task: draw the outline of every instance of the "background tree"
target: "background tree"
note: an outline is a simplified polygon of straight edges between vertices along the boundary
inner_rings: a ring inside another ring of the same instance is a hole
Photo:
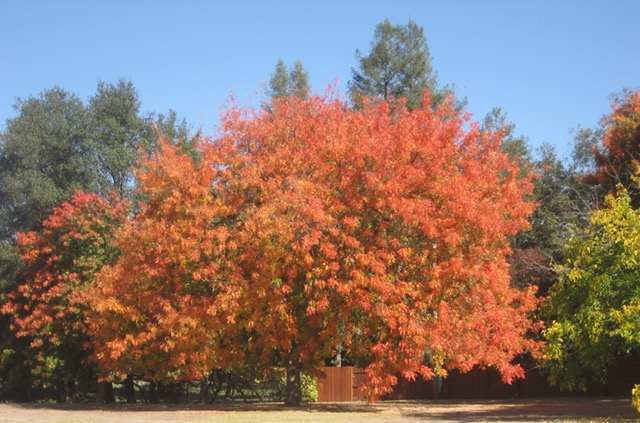
[[[600,145],[596,147],[595,152],[596,172],[590,176],[587,180],[601,185],[610,192],[614,192],[619,183],[627,189],[634,207],[640,207],[640,190],[635,184],[634,176],[639,165],[640,153],[640,91],[625,90],[623,94],[614,97],[611,114],[604,117],[601,130],[602,137]]]
[[[88,339],[85,323],[86,303],[83,297],[84,292],[93,282],[95,273],[104,265],[114,259],[119,251],[112,246],[113,234],[128,215],[126,204],[113,199],[109,202],[95,194],[88,194],[78,191],[70,200],[54,210],[53,214],[45,220],[41,230],[17,234],[18,251],[25,266],[20,286],[6,295],[6,301],[0,311],[10,319],[11,329],[18,338],[26,338],[29,342],[29,346],[20,351],[5,352],[4,360],[13,360],[12,355],[18,355],[21,361],[26,362],[31,371],[32,389],[43,389],[60,401],[75,394],[78,388],[83,392],[90,392],[95,389],[96,373],[88,361],[89,352],[87,348]]]
[[[271,99],[281,99],[289,97],[297,97],[303,99],[308,99],[310,94],[309,76],[302,63],[298,59],[294,64],[294,66],[289,70],[283,60],[278,60],[275,71],[271,76],[269,83],[269,87],[268,94]]]
[[[584,388],[588,376],[593,376],[604,382],[609,368],[622,356],[628,355],[640,348],[640,329],[637,316],[640,309],[640,298],[637,290],[639,269],[638,254],[640,250],[640,212],[632,207],[632,201],[625,188],[619,187],[617,199],[611,195],[606,198],[605,208],[595,211],[589,221],[589,227],[575,233],[569,243],[565,262],[560,269],[560,279],[552,288],[544,309],[549,323],[543,333],[546,341],[543,365],[549,372],[551,382],[567,389]]]
[[[25,100],[17,100],[14,106],[17,116],[7,120],[6,128],[0,135],[0,297],[5,302],[6,294],[16,288],[21,280],[22,261],[15,251],[15,233],[19,231],[27,232],[41,229],[41,223],[57,205],[69,198],[76,189],[90,189],[95,186],[95,174],[92,170],[87,140],[88,116],[80,98],[57,87],[41,92],[38,97],[30,97]],[[32,374],[22,358],[21,352],[27,350],[29,342],[25,339],[17,339],[9,328],[10,316],[0,315],[0,349],[2,353],[0,372],[0,381],[3,397],[21,400],[33,400]]]
[[[37,98],[18,100],[15,106],[18,116],[8,120],[5,131],[1,135],[0,170],[0,229],[4,240],[11,239],[16,231],[26,231],[38,229],[41,223],[57,205],[70,198],[73,192],[78,189],[91,189],[96,187],[96,175],[91,166],[88,144],[89,135],[87,130],[89,118],[82,102],[78,97],[56,87],[45,91]]]
[[[120,80],[115,84],[103,82],[98,83],[96,94],[89,100],[88,111],[90,126],[89,140],[97,173],[98,192],[106,196],[114,189],[120,196],[127,197],[134,187],[132,172],[132,167],[138,157],[141,150],[151,150],[157,134],[150,133],[148,129],[153,123],[140,116],[140,104],[136,90],[130,81]]]
[[[189,145],[188,129],[184,120],[180,121],[173,110],[166,115],[140,115],[138,95],[132,83],[122,79],[115,84],[99,82],[96,93],[86,107],[77,96],[57,87],[45,91],[39,96],[17,101],[14,107],[18,115],[8,120],[6,128],[0,135],[0,255],[4,258],[0,265],[0,279],[4,285],[11,284],[19,267],[17,257],[12,252],[16,232],[26,232],[39,229],[41,224],[52,212],[55,207],[68,200],[76,190],[101,193],[106,198],[113,190],[126,197],[134,187],[131,170],[141,150],[152,150],[156,137],[165,133],[176,140],[181,137]]]
[[[520,169],[522,174],[533,176],[534,188],[531,198],[539,205],[529,219],[531,226],[511,237],[512,254],[510,259],[512,283],[521,286],[532,284],[539,288],[538,295],[546,296],[548,289],[558,279],[554,266],[563,262],[568,238],[573,230],[585,227],[588,223],[588,217],[595,208],[601,191],[598,187],[582,182],[583,174],[594,171],[593,156],[594,135],[592,131],[578,130],[575,136],[573,158],[569,161],[558,158],[554,146],[545,143],[534,152],[530,150],[526,137],[514,135],[515,125],[508,121],[506,113],[496,107],[486,116],[481,129],[504,132],[504,139],[501,148]]]
[[[358,70],[352,68],[352,79],[349,85],[349,90],[353,104],[359,105],[361,96],[385,99],[398,99],[405,98],[410,109],[421,107],[424,90],[429,90],[432,94],[432,100],[436,103],[441,100],[442,94],[437,89],[436,77],[432,70],[431,60],[427,43],[423,29],[412,20],[406,25],[393,25],[388,19],[376,26],[370,52],[366,57],[359,50],[355,51],[358,64]]]
[[[266,371],[277,364],[287,369],[287,404],[301,401],[301,372],[316,373],[340,342],[370,376],[372,398],[385,392],[395,381],[395,374],[432,376],[448,367],[468,370],[475,365],[498,367],[507,382],[523,375],[522,369],[510,360],[535,344],[524,336],[533,326],[527,316],[534,306],[533,293],[510,288],[506,256],[509,250],[507,236],[526,226],[526,218],[534,206],[524,200],[532,185],[500,150],[500,134],[465,129],[468,121],[447,102],[434,111],[430,108],[392,111],[388,102],[365,103],[359,112],[350,111],[342,101],[317,98],[305,101],[291,97],[274,110],[256,115],[233,107],[223,118],[223,137],[200,145],[202,160],[195,161],[168,144],[142,166],[138,179],[149,202],[135,220],[117,236],[122,258],[104,270],[94,298],[93,334],[98,338],[96,354],[106,372],[141,371],[159,378],[197,377],[217,366],[230,366],[234,363],[253,363]]]
[[[530,218],[531,228],[518,234],[513,238],[514,252],[513,270],[520,273],[520,277],[530,283],[534,282],[539,288],[539,295],[546,296],[549,287],[557,281],[557,275],[554,267],[564,261],[565,252],[570,233],[587,225],[589,215],[595,206],[597,192],[591,187],[581,182],[581,176],[576,170],[575,166],[558,158],[554,147],[545,143],[536,152],[536,156],[533,162],[535,177],[533,199],[538,202],[538,206]]]

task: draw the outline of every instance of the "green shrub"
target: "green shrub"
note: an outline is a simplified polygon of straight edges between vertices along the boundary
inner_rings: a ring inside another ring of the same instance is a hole
[[[303,373],[301,376],[302,394],[302,398],[304,402],[315,402],[318,400],[317,379],[316,377]]]

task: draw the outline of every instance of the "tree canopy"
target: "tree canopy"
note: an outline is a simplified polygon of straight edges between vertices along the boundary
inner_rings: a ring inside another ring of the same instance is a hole
[[[53,208],[71,197],[76,189],[86,189],[91,190],[95,188],[95,177],[90,164],[90,150],[87,142],[88,136],[88,116],[82,101],[76,96],[57,87],[44,91],[39,97],[18,100],[15,106],[18,116],[7,121],[6,129],[0,136],[0,228],[3,239],[11,239],[16,231],[27,231],[37,229],[42,221],[51,214]]]
[[[395,384],[396,374],[430,376],[447,368],[469,369],[475,365],[498,367],[506,382],[524,375],[512,359],[535,344],[525,336],[533,326],[527,315],[535,305],[533,293],[510,288],[506,256],[509,252],[508,236],[525,227],[534,205],[524,200],[532,185],[500,150],[500,134],[465,129],[466,118],[447,102],[434,111],[429,107],[408,111],[391,111],[389,102],[365,103],[359,112],[350,111],[341,101],[315,97],[307,101],[291,98],[273,111],[257,114],[233,107],[223,118],[223,133],[219,139],[200,142],[201,159],[197,162],[168,144],[142,164],[137,178],[148,202],[134,220],[118,234],[117,245],[124,251],[120,260],[104,269],[92,297],[96,356],[105,371],[152,372],[153,378],[198,376],[213,367],[249,361],[264,369],[279,364],[287,369],[287,403],[300,402],[300,372],[315,373],[341,344],[370,376],[370,396],[379,396]]]
[[[264,102],[257,111],[232,104],[222,117],[216,137],[190,136],[185,122],[174,113],[141,115],[138,95],[131,81],[101,82],[87,103],[57,86],[15,103],[16,114],[0,134],[0,370],[0,391],[3,397],[22,400],[61,398],[98,380],[126,380],[132,394],[134,374],[156,387],[181,381],[208,380],[216,373],[235,373],[253,379],[285,370],[287,404],[301,402],[302,375],[318,376],[323,365],[337,355],[366,370],[368,396],[372,400],[389,391],[400,375],[406,378],[444,376],[450,369],[497,368],[506,383],[525,375],[516,358],[533,351],[554,382],[565,388],[583,387],[587,377],[606,378],[608,367],[620,357],[640,350],[638,288],[640,92],[628,90],[616,98],[598,130],[577,131],[573,161],[562,160],[550,144],[533,151],[500,109],[494,109],[481,124],[473,123],[453,96],[438,88],[424,31],[412,20],[401,26],[387,20],[377,25],[368,55],[357,51],[347,101],[332,93],[312,97],[308,73],[299,60],[291,67],[279,59],[269,81]],[[640,388],[633,390],[640,405]],[[612,194],[602,203],[603,191]]]
[[[106,197],[113,190],[123,197],[127,197],[134,187],[132,176],[132,168],[142,150],[150,151],[157,134],[148,130],[152,124],[151,120],[140,115],[140,104],[136,90],[130,81],[120,80],[115,84],[103,82],[98,83],[96,94],[90,99],[87,109],[89,120],[89,136],[88,140],[95,163],[93,167],[97,172],[97,191]]]

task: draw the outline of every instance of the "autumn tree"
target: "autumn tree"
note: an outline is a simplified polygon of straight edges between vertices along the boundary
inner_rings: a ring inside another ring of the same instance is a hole
[[[640,211],[632,207],[632,200],[625,188],[619,186],[617,198],[610,194],[606,199],[605,207],[594,212],[586,229],[576,232],[568,245],[566,262],[559,268],[561,278],[552,288],[544,308],[549,325],[543,332],[546,342],[543,365],[549,372],[551,382],[566,389],[585,388],[587,378],[592,377],[604,382],[609,368],[620,358],[637,351],[640,346],[640,329],[637,316],[640,309],[640,297],[637,290],[639,273],[638,252],[640,248]]]
[[[204,155],[196,160],[179,146],[163,140],[159,151],[143,161],[137,171],[140,192],[146,200],[136,217],[122,228],[117,235],[117,245],[123,252],[121,259],[102,269],[98,282],[87,296],[93,306],[89,318],[96,359],[100,365],[102,377],[126,376],[133,373],[156,382],[198,379],[220,365],[219,351],[224,348],[217,339],[228,319],[233,319],[234,313],[229,309],[234,304],[231,284],[224,280],[218,269],[228,266],[222,259],[227,238],[223,228],[218,228],[219,222],[229,218],[231,205],[224,204],[212,190],[213,183],[221,179],[217,159]]]
[[[535,305],[532,291],[511,289],[506,259],[509,249],[507,237],[525,226],[534,205],[524,200],[532,184],[500,150],[500,134],[480,130],[447,102],[437,108],[393,109],[388,102],[365,103],[354,113],[342,101],[315,97],[307,101],[290,98],[273,111],[253,113],[233,106],[223,118],[220,138],[200,141],[201,160],[195,161],[171,145],[163,144],[161,152],[143,163],[137,177],[148,201],[137,217],[118,234],[117,245],[124,251],[119,261],[103,270],[93,296],[92,330],[97,357],[104,372],[139,372],[158,378],[198,378],[216,366],[232,367],[234,363],[253,363],[264,371],[276,365],[286,367],[286,403],[300,403],[300,373],[315,374],[341,344],[369,376],[371,399],[389,390],[399,372],[410,378],[420,374],[427,378],[452,368],[468,370],[475,365],[497,367],[508,382],[524,374],[512,359],[535,344],[525,338],[532,325],[527,315]]]
[[[591,182],[600,184],[610,192],[614,192],[619,183],[627,189],[634,207],[640,207],[640,190],[635,184],[633,177],[638,168],[640,157],[640,91],[632,91],[628,90],[621,95],[615,97],[612,106],[612,112],[603,118],[601,144],[595,150],[596,172],[588,178]]]
[[[360,50],[356,50],[356,58],[358,62],[358,69],[352,69],[352,79],[349,84],[349,90],[353,104],[360,104],[360,96],[385,99],[396,99],[405,98],[407,107],[412,108],[421,106],[423,91],[428,89],[435,95],[431,98],[436,102],[441,99],[437,89],[436,76],[432,69],[430,54],[423,28],[410,19],[407,25],[393,25],[388,19],[376,25],[373,39],[371,43],[369,55],[364,56]]]
[[[52,215],[43,222],[41,230],[17,234],[18,252],[24,264],[21,284],[4,297],[5,301],[0,312],[9,317],[14,334],[29,341],[29,347],[21,351],[4,351],[4,360],[12,360],[11,355],[19,355],[21,360],[28,362],[36,385],[53,390],[59,400],[74,393],[79,383],[84,385],[84,391],[93,390],[94,386],[87,387],[86,383],[95,383],[95,371],[88,361],[87,344],[88,340],[85,322],[86,304],[82,294],[94,281],[94,274],[104,265],[114,259],[119,250],[112,245],[113,234],[127,216],[127,205],[114,199],[107,200],[95,194],[88,194],[78,191],[71,199],[55,209]]]

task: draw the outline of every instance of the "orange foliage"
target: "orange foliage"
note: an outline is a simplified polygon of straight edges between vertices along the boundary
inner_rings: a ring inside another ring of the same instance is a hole
[[[601,148],[595,150],[595,156],[597,167],[596,175],[588,175],[587,182],[596,182],[604,186],[609,192],[615,192],[617,183],[622,183],[626,188],[631,188],[631,175],[635,174],[640,162],[640,91],[630,92],[623,100],[616,101],[612,106],[612,113],[604,119],[604,135]],[[630,191],[634,202],[634,206],[640,206],[640,194],[635,188]]]
[[[341,101],[317,97],[307,101],[289,99],[257,114],[232,107],[223,118],[220,137],[199,142],[200,159],[194,161],[168,143],[161,143],[161,152],[145,161],[138,172],[141,193],[147,200],[138,216],[118,234],[118,245],[124,251],[120,260],[103,271],[91,299],[95,313],[91,318],[97,358],[105,372],[139,372],[157,377],[199,377],[216,366],[232,367],[234,363],[252,361],[269,367],[275,362],[297,362],[303,371],[315,372],[341,343],[370,376],[372,398],[390,390],[398,371],[409,377],[455,367],[465,370],[475,365],[497,367],[507,382],[524,374],[511,359],[536,345],[525,337],[532,324],[527,315],[535,305],[533,292],[511,289],[506,255],[510,252],[507,237],[526,227],[533,205],[524,200],[533,187],[500,150],[501,134],[481,131],[447,101],[435,111],[428,106],[411,111],[381,103],[363,105],[360,111],[352,111]]]

